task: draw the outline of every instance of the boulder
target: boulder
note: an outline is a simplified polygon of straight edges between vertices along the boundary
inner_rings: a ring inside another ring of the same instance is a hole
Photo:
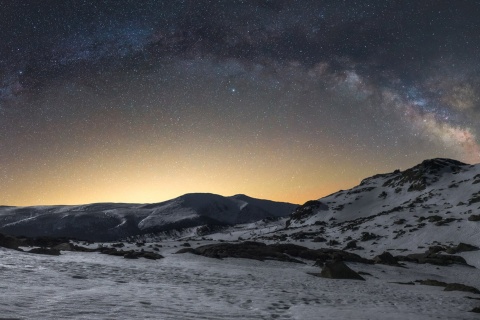
[[[475,251],[480,250],[480,248],[476,246],[464,243],[459,243],[455,249],[455,250],[458,254],[460,252]]]
[[[332,262],[327,262],[322,269],[321,274],[320,272],[320,277],[334,279],[341,279],[366,280],[356,272],[347,266],[344,262],[340,261],[334,261]]]
[[[373,258],[373,260],[376,264],[380,264],[389,265],[399,266],[398,259],[399,258],[394,257],[391,253],[387,252],[383,252],[383,253]]]
[[[473,221],[477,222],[475,221],[480,221],[480,215],[471,215],[470,217],[469,215],[468,221]]]
[[[353,241],[348,242],[346,246],[342,249],[344,250],[353,249],[357,248],[357,242],[355,240],[351,240]]]
[[[313,242],[325,242],[328,240],[323,237],[317,236],[319,237],[315,237],[312,241]]]

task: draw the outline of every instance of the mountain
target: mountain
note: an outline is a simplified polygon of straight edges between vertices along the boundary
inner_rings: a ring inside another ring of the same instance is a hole
[[[437,158],[423,161],[422,163],[404,171],[396,170],[390,173],[376,175],[365,179],[357,186],[348,190],[341,190],[328,196],[307,202],[295,210],[288,218],[268,223],[260,222],[247,224],[225,232],[211,235],[213,240],[246,239],[265,241],[279,241],[294,242],[299,240],[312,247],[320,245],[341,248],[349,247],[371,256],[390,250],[401,252],[422,252],[435,245],[443,245],[445,249],[464,243],[480,246],[480,165],[470,165],[454,160]],[[480,255],[467,252],[463,254],[469,262],[480,267]]]
[[[67,237],[93,241],[111,241],[136,235],[209,225],[232,225],[257,221],[262,219],[286,217],[298,206],[294,204],[255,199],[244,195],[225,197],[219,195],[203,193],[193,193],[184,195],[174,199],[159,203],[151,204],[127,204],[103,203],[75,206],[46,206],[24,207],[0,207],[0,232],[13,235],[23,235],[33,237],[43,236],[60,237]]]

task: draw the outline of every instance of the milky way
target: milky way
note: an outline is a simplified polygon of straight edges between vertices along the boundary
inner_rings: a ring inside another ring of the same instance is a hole
[[[301,203],[356,184],[363,178],[373,174],[411,166],[427,158],[448,157],[471,163],[480,162],[480,32],[480,4],[475,1],[273,1],[263,0],[241,1],[4,1],[0,6],[0,204],[19,205],[101,202],[156,202],[190,192],[209,192],[227,195],[245,193],[252,196]]]

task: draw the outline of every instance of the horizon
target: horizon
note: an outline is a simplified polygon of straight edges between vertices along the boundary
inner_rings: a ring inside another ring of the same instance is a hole
[[[273,199],[244,193],[224,194],[206,191],[202,192],[188,192],[171,197],[158,200],[142,202],[116,201],[96,201],[92,202],[70,203],[52,203],[34,204],[20,205],[0,204],[0,207],[30,207],[53,206],[77,206],[107,203],[116,204],[130,204],[134,205],[139,204],[152,204],[166,202],[190,194],[207,194],[218,195],[223,197],[246,196],[254,199],[289,203],[297,205],[301,205],[308,201],[320,199],[345,190],[348,190],[359,185],[362,180],[373,176],[377,174],[393,173],[397,169],[403,171],[412,167],[401,168],[397,168],[388,172],[377,172],[363,178],[353,185],[330,192],[327,193],[320,196],[309,198],[298,202],[281,199]],[[446,159],[459,161],[455,159],[436,157],[437,158],[426,159],[414,165],[415,166],[426,160],[441,159]],[[468,165],[477,165],[474,163],[470,164],[468,163],[464,163]]]
[[[301,204],[356,185],[364,178],[380,173],[409,168],[425,160],[438,157],[455,159],[467,163],[480,163],[480,69],[479,56],[480,4],[472,1],[396,1],[348,3],[333,1],[215,1],[142,2],[127,0],[108,2],[68,0],[47,5],[30,0],[1,2],[0,27],[3,33],[0,50],[0,204],[9,206],[70,205],[105,202],[128,203],[157,203],[189,193],[207,192],[222,195],[243,193],[252,197]]]

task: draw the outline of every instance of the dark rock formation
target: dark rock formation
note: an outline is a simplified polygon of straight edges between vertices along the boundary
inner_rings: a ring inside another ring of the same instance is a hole
[[[333,262],[327,262],[320,273],[320,277],[334,279],[341,279],[366,280],[356,272],[347,266],[344,262],[340,261],[335,261]]]
[[[306,219],[315,214],[317,211],[322,210],[328,210],[328,206],[325,204],[319,201],[315,200],[311,200],[298,207],[297,208],[291,215],[289,220],[286,223],[286,227],[288,228],[291,223],[292,220],[296,221]]]
[[[373,261],[378,264],[383,264],[388,265],[399,266],[398,259],[399,258],[394,257],[391,253],[387,252],[383,252],[383,253],[373,258]]]
[[[470,215],[468,219],[468,221],[480,221],[480,215]]]
[[[411,262],[423,264],[428,263],[426,264],[431,264],[441,266],[446,266],[454,264],[458,264],[462,265],[469,266],[464,258],[460,256],[452,255],[448,255],[433,253],[428,252],[421,254],[410,254],[406,256],[397,256],[398,260],[401,261]]]
[[[460,291],[472,293],[476,294],[480,294],[480,290],[474,287],[461,284],[457,283],[450,283],[445,287],[444,291]]]
[[[50,249],[46,248],[35,248],[28,251],[30,253],[38,254],[51,255],[57,256],[60,255],[60,250],[51,248]]]
[[[2,247],[10,249],[18,249],[19,246],[23,245],[23,241],[15,237],[3,234],[0,233],[0,247]]]

